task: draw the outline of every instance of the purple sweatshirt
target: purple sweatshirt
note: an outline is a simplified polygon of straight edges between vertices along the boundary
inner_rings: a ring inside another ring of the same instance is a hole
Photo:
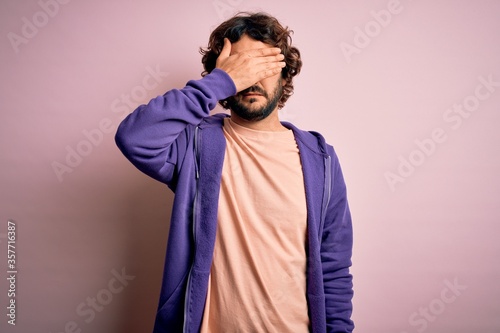
[[[153,99],[146,105],[141,105],[120,124],[116,136],[116,143],[125,156],[140,170],[155,179],[168,185],[175,194],[173,205],[159,306],[155,322],[154,333],[178,332],[199,332],[202,320],[215,241],[219,191],[226,144],[222,129],[224,114],[209,116],[209,112],[214,109],[218,101],[236,94],[236,88],[230,77],[223,70],[215,69],[202,79],[189,81],[183,89],[175,89]],[[332,146],[328,145],[320,134],[301,130],[283,121],[284,126],[292,130],[298,145],[303,171],[306,196],[308,241],[307,245],[307,299],[312,332],[352,332],[354,326],[351,320],[353,288],[350,272],[352,248],[352,226],[345,185],[338,159]]]

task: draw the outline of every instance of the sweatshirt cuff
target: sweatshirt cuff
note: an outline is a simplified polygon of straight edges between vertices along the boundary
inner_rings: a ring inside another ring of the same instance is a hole
[[[237,92],[236,87],[233,81],[229,75],[224,71],[220,69],[215,68],[201,80],[207,85],[211,91],[212,90],[218,100],[222,100],[235,95]]]

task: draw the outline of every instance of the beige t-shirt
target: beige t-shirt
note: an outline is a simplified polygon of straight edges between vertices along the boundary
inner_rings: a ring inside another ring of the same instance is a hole
[[[303,177],[298,148],[291,130],[271,132],[253,130],[237,125],[227,117],[224,122],[224,133],[227,143],[223,168],[219,202],[217,234],[201,333],[240,332],[291,332],[295,333],[310,332],[306,294],[306,227],[307,215]]]

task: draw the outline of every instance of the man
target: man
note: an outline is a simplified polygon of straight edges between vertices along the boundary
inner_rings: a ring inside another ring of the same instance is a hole
[[[183,89],[169,91],[137,109],[122,122],[116,136],[117,144],[127,158],[141,171],[166,184],[175,192],[161,294],[154,332],[352,332],[352,277],[350,273],[352,246],[352,227],[345,186],[338,160],[332,147],[318,133],[302,131],[290,124],[279,121],[278,111],[293,92],[292,78],[301,71],[300,51],[291,45],[291,31],[284,27],[274,18],[262,13],[237,15],[223,23],[212,32],[207,49],[202,49],[204,70],[202,79],[189,81]],[[230,111],[230,116],[224,114],[208,115],[218,102]]]

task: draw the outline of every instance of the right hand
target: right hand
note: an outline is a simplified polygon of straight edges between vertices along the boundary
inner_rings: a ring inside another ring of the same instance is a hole
[[[266,78],[280,73],[283,67],[285,67],[284,56],[279,48],[265,48],[255,49],[231,55],[231,42],[225,37],[223,47],[219,56],[216,61],[216,68],[223,70],[230,76],[234,83],[238,92],[243,90]]]

